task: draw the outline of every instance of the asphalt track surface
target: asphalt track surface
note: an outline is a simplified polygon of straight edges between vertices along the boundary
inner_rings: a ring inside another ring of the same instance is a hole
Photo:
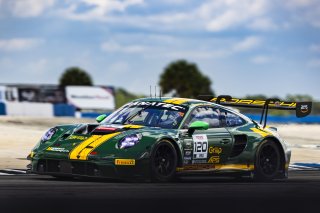
[[[53,212],[57,213],[64,212],[74,213],[83,212],[109,212],[113,213],[122,212],[161,212],[165,213],[174,212],[191,212],[195,213],[210,212],[299,212],[303,213],[312,212],[320,212],[320,171],[290,171],[289,179],[270,182],[259,183],[248,180],[240,180],[218,177],[188,177],[173,183],[147,183],[127,182],[111,180],[78,179],[74,180],[58,180],[49,176],[27,175],[0,176],[0,213],[15,212]]]

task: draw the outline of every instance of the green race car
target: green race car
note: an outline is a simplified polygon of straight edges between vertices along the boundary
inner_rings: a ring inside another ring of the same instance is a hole
[[[298,117],[303,117],[309,114],[311,110],[311,103],[280,102],[279,100],[269,100],[264,101],[252,100],[233,99],[229,96],[219,96],[218,98],[204,97],[208,101],[201,100],[178,98],[144,98],[130,102],[108,116],[102,115],[97,118],[98,123],[64,125],[53,127],[46,132],[29,156],[31,163],[29,167],[31,173],[50,175],[57,177],[91,177],[145,179],[156,181],[170,181],[178,176],[188,174],[209,174],[248,175],[257,180],[269,180],[287,177],[291,152],[274,127],[266,126],[267,113],[269,108],[295,110]],[[227,106],[263,108],[261,125]],[[265,120],[263,125],[263,115]]]

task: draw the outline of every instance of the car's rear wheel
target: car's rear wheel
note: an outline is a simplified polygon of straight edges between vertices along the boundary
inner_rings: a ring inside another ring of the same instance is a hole
[[[166,140],[164,140],[160,142],[154,147],[153,152],[151,156],[151,173],[152,181],[161,182],[166,182],[171,181],[175,178],[177,163],[177,154],[174,145],[170,142]]]
[[[279,172],[281,169],[281,156],[279,148],[277,144],[273,141],[269,140],[264,140],[258,149],[255,162],[254,179],[260,181],[269,181],[274,179],[278,176]]]

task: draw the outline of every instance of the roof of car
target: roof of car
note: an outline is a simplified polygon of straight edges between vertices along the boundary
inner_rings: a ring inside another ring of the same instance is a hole
[[[250,119],[241,113],[230,107],[224,106],[210,102],[196,99],[182,98],[164,97],[159,98],[161,97],[153,98],[150,97],[146,98],[142,98],[134,100],[133,102],[137,101],[140,102],[161,102],[165,103],[181,105],[191,107],[189,106],[196,105],[202,105],[200,104],[208,105],[217,106],[221,109],[226,109],[239,115],[246,120],[249,121]]]

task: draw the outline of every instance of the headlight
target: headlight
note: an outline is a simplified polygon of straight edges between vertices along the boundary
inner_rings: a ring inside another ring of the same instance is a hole
[[[42,136],[41,141],[42,142],[44,142],[50,140],[52,137],[57,131],[57,129],[56,128],[52,128],[50,129]]]
[[[129,135],[123,138],[118,142],[118,146],[120,149],[124,149],[129,148],[137,144],[141,140],[142,136],[142,134],[138,133],[140,134],[135,134]]]

